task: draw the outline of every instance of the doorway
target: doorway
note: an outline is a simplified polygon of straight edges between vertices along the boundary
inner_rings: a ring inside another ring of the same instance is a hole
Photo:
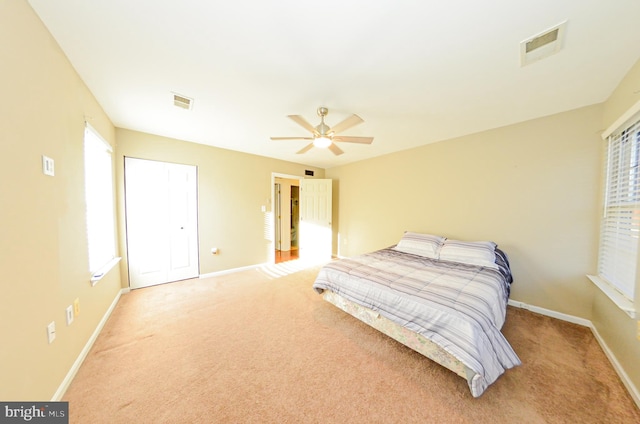
[[[270,221],[273,226],[273,244],[271,248],[275,263],[296,259],[315,262],[330,260],[332,249],[332,179],[309,179],[301,177],[272,173],[272,217]]]
[[[299,231],[300,189],[299,191],[300,180],[296,179],[276,177],[274,181],[274,222],[275,234],[274,232],[275,263],[279,263],[299,258]]]

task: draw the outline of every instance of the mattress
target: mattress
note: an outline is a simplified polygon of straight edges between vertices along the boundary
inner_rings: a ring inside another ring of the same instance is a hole
[[[500,331],[504,323],[511,279],[507,260],[501,255],[495,268],[428,258],[399,251],[391,247],[355,257],[342,259],[328,263],[321,269],[313,285],[314,290],[319,293],[330,291],[347,300],[366,307],[395,323],[430,340],[474,372],[469,384],[472,395],[478,397],[508,369],[520,365],[520,360]]]

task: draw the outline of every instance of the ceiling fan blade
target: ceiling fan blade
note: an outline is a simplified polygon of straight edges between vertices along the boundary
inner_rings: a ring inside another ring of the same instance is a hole
[[[312,140],[315,138],[311,137],[270,137],[271,140]]]
[[[332,131],[336,134],[354,126],[363,122],[365,121],[357,115],[353,114],[353,115],[347,118],[341,122],[332,127],[331,130]]]
[[[371,144],[373,140],[373,137],[367,137],[347,136],[335,136],[332,141],[343,142],[357,143],[364,144]]]
[[[306,152],[312,148],[313,147],[314,147],[313,143],[311,143],[309,144],[297,152],[295,153],[300,154],[301,154]]]
[[[315,127],[310,124],[306,119],[299,115],[288,115],[289,118],[304,128],[313,133],[315,132]]]
[[[343,154],[344,152],[335,144],[333,143],[327,147],[332,152],[337,156]]]

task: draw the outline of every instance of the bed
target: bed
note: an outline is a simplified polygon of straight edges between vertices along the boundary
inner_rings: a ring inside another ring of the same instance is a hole
[[[508,257],[494,242],[465,242],[428,234],[406,232],[397,245],[358,256],[332,261],[322,267],[312,287],[327,301],[364,322],[449,369],[467,380],[472,396],[478,397],[507,370],[522,363],[500,330],[504,323],[512,278]]]

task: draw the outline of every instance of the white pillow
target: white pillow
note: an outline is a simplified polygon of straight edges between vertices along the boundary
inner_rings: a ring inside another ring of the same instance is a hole
[[[438,259],[440,249],[445,239],[444,237],[411,232],[405,232],[403,236],[394,249],[403,252],[421,256],[433,259]]]
[[[439,257],[440,260],[457,262],[499,269],[496,263],[495,249],[497,245],[491,241],[468,242],[446,239],[440,250]]]

